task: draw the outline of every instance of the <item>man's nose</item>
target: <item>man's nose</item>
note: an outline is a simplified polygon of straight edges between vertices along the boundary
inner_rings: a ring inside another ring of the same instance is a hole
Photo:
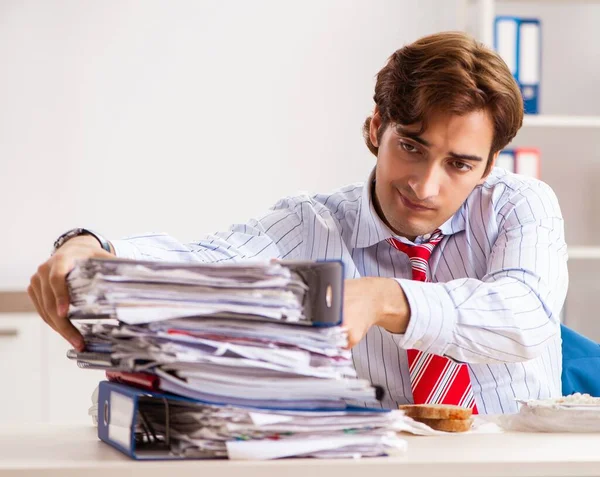
[[[442,174],[439,167],[433,166],[424,168],[414,175],[409,184],[418,200],[423,201],[435,197],[439,195],[441,178]]]

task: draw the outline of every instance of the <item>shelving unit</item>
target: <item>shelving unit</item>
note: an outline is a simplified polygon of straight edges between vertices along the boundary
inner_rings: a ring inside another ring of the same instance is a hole
[[[578,247],[569,247],[568,250],[569,259],[600,259],[600,247],[590,246],[580,246]]]
[[[600,116],[581,116],[559,115],[542,115],[525,115],[523,126],[530,127],[548,127],[571,128],[600,128]]]
[[[462,20],[464,29],[475,35],[481,42],[493,47],[493,27],[495,15],[495,3],[528,3],[547,4],[576,3],[585,4],[594,3],[599,4],[600,0],[463,0],[461,6],[463,10],[459,16]],[[541,114],[537,115],[525,115],[522,127],[533,128],[548,128],[587,129],[600,128],[600,116],[552,115]],[[570,259],[600,259],[600,246],[573,246],[568,249]],[[476,25],[469,28],[467,18],[469,18],[469,9],[476,9]]]
[[[568,246],[569,266],[572,282],[562,311],[561,320],[577,331],[600,343],[600,328],[593,312],[597,308],[600,284],[597,279],[600,251],[600,243],[596,246],[583,246],[575,244]],[[461,0],[459,7],[464,9],[458,14],[459,24],[466,31],[488,46],[493,47],[495,17],[498,11],[504,13],[513,10],[517,14],[521,11],[533,12],[540,6],[564,7],[565,13],[576,6],[600,5],[600,0]],[[557,144],[557,139],[568,134],[576,133],[576,137],[591,137],[587,153],[598,158],[598,129],[600,129],[600,115],[540,114],[538,115],[525,115],[523,123],[524,136],[531,136],[537,138],[536,145],[542,146],[544,138],[548,138],[548,144]],[[572,198],[567,194],[561,200],[582,200],[599,201],[593,185],[598,182],[597,174],[600,169],[594,164],[588,161],[589,170],[575,167],[580,176],[581,187],[590,192],[584,196],[577,191]],[[594,209],[590,209],[589,204],[585,204],[584,213],[588,214],[587,220],[591,222],[586,230],[591,231],[580,237],[587,243],[593,241],[598,220]],[[552,186],[564,185],[560,181],[572,181],[576,175],[565,173],[564,178],[554,170]],[[564,162],[564,167],[569,167],[579,156],[569,156],[554,159]],[[567,35],[564,31],[556,30],[557,24],[555,20],[552,31],[544,30],[543,35]],[[542,44],[542,51],[546,55],[552,55],[557,44],[550,42],[552,47]],[[549,89],[542,84],[542,94],[560,94],[559,90],[554,89],[549,93],[545,92]],[[594,28],[594,22],[584,22],[587,28]],[[590,68],[586,72],[588,81],[590,72],[598,71]],[[565,218],[568,223],[577,218],[570,216]],[[526,4],[536,5],[536,8],[523,7]],[[561,188],[573,191],[574,186]],[[526,12],[525,16],[537,16]],[[576,209],[570,208],[571,213]]]
[[[554,4],[599,4],[600,0],[460,0],[459,5],[460,12],[458,16],[459,28],[471,33],[488,46],[493,46],[493,29],[495,13],[495,3],[521,3]],[[474,7],[477,9],[477,31],[469,31],[468,26],[469,10]]]
[[[575,4],[580,3],[578,4],[593,3],[600,3],[600,0],[497,0],[498,2],[505,3],[548,3],[553,4],[551,3],[557,4],[564,3]]]

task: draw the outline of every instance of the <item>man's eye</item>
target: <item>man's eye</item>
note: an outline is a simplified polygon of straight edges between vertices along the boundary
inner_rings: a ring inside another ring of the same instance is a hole
[[[460,161],[453,161],[452,164],[454,168],[460,171],[468,171],[472,169],[472,166],[464,162]]]
[[[411,144],[405,142],[401,142],[401,147],[406,151],[412,153],[418,152],[417,148]]]

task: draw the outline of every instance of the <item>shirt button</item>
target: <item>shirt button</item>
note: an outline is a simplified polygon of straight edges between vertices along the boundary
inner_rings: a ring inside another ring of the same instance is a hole
[[[427,241],[428,240],[431,238],[431,234],[425,234],[424,236],[423,234],[423,239]]]
[[[420,347],[423,344],[421,340],[419,340],[414,343],[414,344],[416,347]]]

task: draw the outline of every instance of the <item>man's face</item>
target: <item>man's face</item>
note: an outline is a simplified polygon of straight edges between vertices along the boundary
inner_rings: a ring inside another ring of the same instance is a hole
[[[418,127],[400,128],[393,124],[388,126],[381,137],[381,141],[377,141],[377,129],[382,123],[377,109],[371,122],[370,139],[378,148],[376,172],[375,203],[382,218],[397,234],[413,240],[417,236],[431,233],[449,219],[460,207],[474,188],[485,180],[486,166],[493,138],[493,125],[487,112],[474,112],[461,116],[438,113],[429,117],[427,130],[418,137]]]

